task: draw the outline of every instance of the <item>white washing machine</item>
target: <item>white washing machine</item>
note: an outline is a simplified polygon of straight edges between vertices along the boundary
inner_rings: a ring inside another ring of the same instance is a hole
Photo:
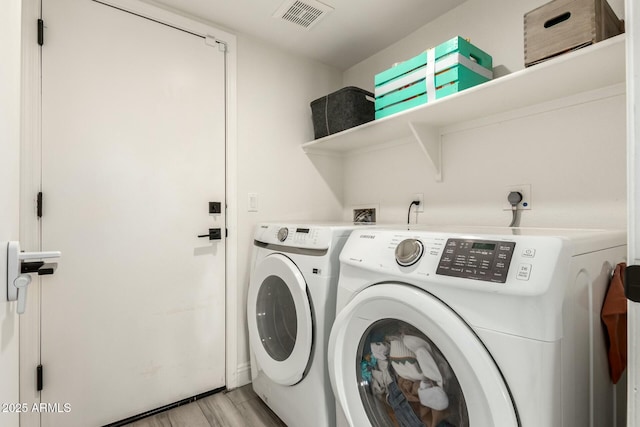
[[[290,427],[326,427],[335,425],[335,401],[329,382],[326,360],[328,338],[335,315],[337,285],[339,266],[339,253],[354,226],[335,225],[279,224],[262,224],[257,227],[254,240],[253,265],[248,294],[247,310],[253,389],[272,410]]]
[[[615,389],[610,380],[600,311],[613,269],[626,255],[626,235],[621,231],[518,229],[504,228],[445,228],[426,230],[357,230],[352,233],[340,256],[341,266],[337,300],[338,313],[330,336],[328,359],[331,383],[339,406],[338,425],[363,426],[490,427],[512,426],[597,427],[623,426],[624,413],[616,410],[616,398],[624,402],[624,388]]]

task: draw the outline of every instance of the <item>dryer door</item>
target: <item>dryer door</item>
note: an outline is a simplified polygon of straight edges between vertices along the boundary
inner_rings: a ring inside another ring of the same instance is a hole
[[[260,261],[256,266],[249,288],[247,312],[251,348],[260,367],[269,378],[278,384],[287,385],[297,384],[303,377],[310,359],[313,340],[313,325],[310,302],[307,293],[307,287],[303,275],[290,259],[280,254],[272,254]]]
[[[354,426],[426,425],[512,427],[520,424],[509,391],[501,374],[491,356],[472,330],[460,317],[441,301],[426,292],[404,284],[380,284],[368,288],[359,293],[338,315],[331,332],[328,359],[332,387],[350,424]]]

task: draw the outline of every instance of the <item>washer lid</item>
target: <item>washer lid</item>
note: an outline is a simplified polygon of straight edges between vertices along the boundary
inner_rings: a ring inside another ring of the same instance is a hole
[[[313,324],[306,283],[302,274],[293,262],[282,254],[271,254],[256,265],[249,288],[247,311],[250,340],[251,347],[260,366],[266,375],[276,383],[289,386],[298,383],[304,376],[310,359],[313,340]]]
[[[428,293],[404,284],[394,283],[370,286],[359,293],[337,316],[330,337],[328,357],[329,372],[334,393],[341,405],[350,425],[393,425],[393,417],[416,417],[421,421],[435,414],[458,426],[477,425],[504,427],[518,425],[518,417],[508,388],[497,366],[480,340],[465,322],[445,304]],[[410,410],[401,403],[405,397]]]

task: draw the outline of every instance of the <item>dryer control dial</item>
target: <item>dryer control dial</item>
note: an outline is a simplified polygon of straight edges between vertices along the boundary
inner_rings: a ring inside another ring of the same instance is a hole
[[[416,263],[421,257],[423,255],[424,249],[422,242],[416,239],[406,239],[401,241],[396,248],[395,253],[396,262],[401,266],[410,266]]]
[[[284,227],[283,227],[278,230],[277,237],[279,241],[284,242],[288,236],[288,228]]]

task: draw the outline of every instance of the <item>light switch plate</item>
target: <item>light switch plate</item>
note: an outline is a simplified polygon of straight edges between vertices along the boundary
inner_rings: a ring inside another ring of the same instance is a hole
[[[258,194],[256,193],[248,193],[248,212],[258,212]]]

